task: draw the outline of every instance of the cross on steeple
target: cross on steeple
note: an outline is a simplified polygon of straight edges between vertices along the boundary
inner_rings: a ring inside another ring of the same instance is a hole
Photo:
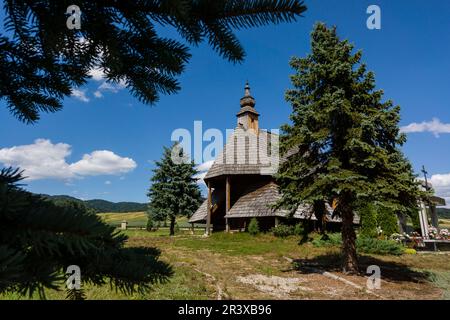
[[[247,97],[251,96],[249,83],[247,79],[245,87],[245,97]]]

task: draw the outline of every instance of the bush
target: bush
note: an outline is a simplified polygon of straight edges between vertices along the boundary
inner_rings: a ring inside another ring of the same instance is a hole
[[[417,251],[414,249],[410,248],[406,248],[405,250],[404,248],[404,253],[407,254],[417,254]]]
[[[282,224],[280,224],[275,227],[272,228],[271,231],[275,237],[279,237],[284,238],[290,236],[294,234],[294,228],[295,227]]]
[[[305,230],[302,224],[300,223],[299,223],[295,225],[293,230],[293,234],[296,235],[301,236],[299,235],[303,235],[305,234]]]
[[[394,241],[390,240],[382,240],[367,238],[358,238],[356,242],[357,250],[362,253],[374,254],[387,255],[400,255],[404,253],[404,246]]]
[[[342,244],[342,238],[340,233],[330,233],[332,234],[327,234],[323,235],[320,239],[314,239],[312,242],[313,245],[317,247],[337,246],[343,245]]]
[[[374,204],[369,203],[362,206],[357,210],[360,216],[361,221],[360,236],[367,238],[377,238],[377,214]]]
[[[359,237],[356,241],[356,246],[359,253],[375,254],[386,255],[400,255],[404,253],[404,246],[392,240],[382,240],[364,237]],[[342,245],[342,241],[341,234],[337,233],[329,234],[327,239],[322,238],[313,240],[312,244],[317,247],[338,246]]]
[[[155,229],[155,225],[153,221],[149,216],[147,222],[146,226],[146,230],[150,232],[150,231],[154,231]]]
[[[378,211],[378,215],[377,218],[378,224],[382,231],[382,234],[388,237],[389,237],[393,234],[398,232],[398,219],[395,213],[391,210],[387,208],[380,207]]]
[[[252,218],[248,226],[248,232],[252,235],[256,235],[260,232],[259,227],[259,226],[258,222],[256,218]]]
[[[274,227],[270,230],[273,234],[274,236],[278,237],[283,238],[294,235],[297,236],[305,235],[305,230],[302,224],[300,223],[299,223],[294,226],[291,226],[283,224],[279,224],[278,226]]]

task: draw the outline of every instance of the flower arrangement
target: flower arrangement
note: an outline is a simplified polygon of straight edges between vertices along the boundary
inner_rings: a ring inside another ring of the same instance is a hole
[[[421,247],[425,247],[425,243],[423,241],[423,237],[417,232],[412,232],[409,236],[408,240],[409,239],[412,242],[413,246],[413,248]]]
[[[444,240],[450,240],[450,233],[448,229],[441,229],[439,233],[440,237]]]
[[[434,227],[430,227],[428,233],[430,239],[439,240],[450,240],[450,233],[448,229],[442,229],[438,230],[438,229]]]
[[[430,227],[429,227],[428,231],[428,235],[430,239],[437,239],[439,234],[437,228],[436,228],[432,226]]]

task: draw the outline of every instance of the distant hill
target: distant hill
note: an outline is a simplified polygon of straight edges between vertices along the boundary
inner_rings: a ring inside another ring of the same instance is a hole
[[[437,208],[437,213],[439,217],[439,218],[450,219],[450,208]]]
[[[52,195],[54,196],[46,195],[41,195],[47,198],[54,201],[66,201],[66,200],[79,202],[84,203],[87,207],[92,209],[99,213],[115,212],[119,213],[128,212],[138,212],[147,210],[147,203],[127,202],[112,202],[100,199],[84,200],[79,199],[71,196],[65,195]]]

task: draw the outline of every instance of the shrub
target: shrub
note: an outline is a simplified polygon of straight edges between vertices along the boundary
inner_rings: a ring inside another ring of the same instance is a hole
[[[363,253],[373,254],[388,255],[400,255],[404,253],[404,246],[392,240],[382,240],[364,237],[358,237],[356,243],[356,245],[358,252]],[[322,239],[316,239],[312,241],[313,245],[317,247],[338,246],[342,245],[342,241],[341,234],[336,233],[328,235],[328,239],[320,238]]]
[[[301,236],[299,235],[303,235],[305,234],[305,230],[302,224],[301,223],[297,223],[299,224],[296,224],[293,230],[293,234],[296,235]]]
[[[252,218],[248,226],[248,232],[252,235],[256,235],[260,232],[259,227],[259,226],[258,222],[256,218]]]
[[[384,235],[388,237],[395,233],[399,232],[398,227],[398,219],[395,213],[391,210],[387,208],[379,207],[378,212],[377,219],[378,225],[381,229],[383,234]]]
[[[146,230],[149,231],[154,231],[155,229],[154,230],[155,225],[153,220],[149,217],[148,218],[146,226]]]
[[[358,210],[359,216],[360,214],[361,223],[360,236],[368,238],[377,238],[377,214],[374,204],[368,203],[361,206]]]
[[[405,250],[404,248],[404,253],[407,254],[417,254],[417,251],[414,249],[410,248],[406,248]]]
[[[362,253],[374,254],[387,255],[400,255],[404,253],[404,246],[394,241],[390,240],[383,240],[368,238],[358,238],[356,242],[357,250]]]
[[[272,232],[274,236],[284,238],[294,234],[294,228],[295,227],[282,224],[280,224],[275,227],[272,228],[271,231]]]
[[[342,238],[340,233],[333,233],[329,234],[325,234],[319,239],[314,239],[312,242],[313,245],[317,247],[337,246],[340,246],[342,243]]]

